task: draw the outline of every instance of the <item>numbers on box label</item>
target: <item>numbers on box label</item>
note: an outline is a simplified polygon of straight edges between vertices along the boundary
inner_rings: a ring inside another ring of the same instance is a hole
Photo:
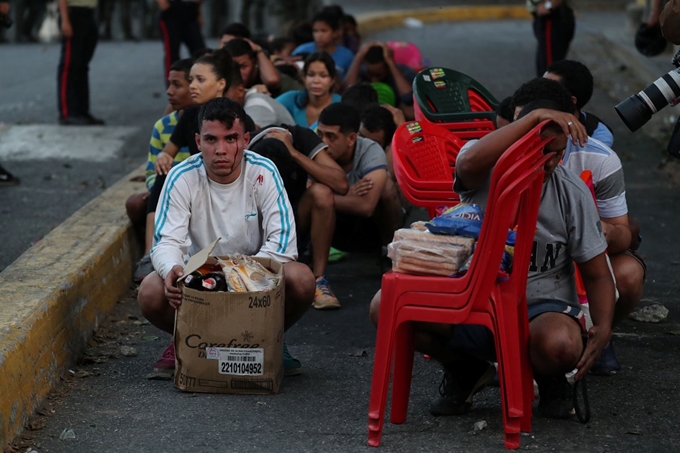
[[[266,308],[270,306],[271,306],[271,299],[269,295],[265,295],[261,297],[251,296],[249,296],[249,308]]]
[[[264,358],[264,348],[249,349],[225,348],[219,348],[219,367],[218,369],[220,374],[225,374],[245,376],[255,376],[263,374]]]

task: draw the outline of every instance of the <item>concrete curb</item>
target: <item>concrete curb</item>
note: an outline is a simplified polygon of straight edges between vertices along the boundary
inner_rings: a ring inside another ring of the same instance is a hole
[[[483,5],[479,6],[464,6],[440,7],[400,10],[361,14],[356,17],[361,34],[368,34],[388,28],[402,26],[407,18],[414,18],[426,23],[449,21],[449,22],[462,21],[474,21],[508,19],[527,19],[531,18],[524,5],[505,6],[501,5]]]
[[[129,288],[134,260],[139,254],[141,248],[123,208],[128,195],[144,190],[144,183],[134,183],[129,181],[132,176],[144,174],[144,165],[140,167],[84,206],[22,255],[13,263],[0,273],[0,393],[0,447],[4,448],[22,430],[27,419],[39,406],[43,399],[74,362],[86,345],[92,333],[117,301]]]

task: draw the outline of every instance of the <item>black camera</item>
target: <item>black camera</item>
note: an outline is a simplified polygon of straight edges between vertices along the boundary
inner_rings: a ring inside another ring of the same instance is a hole
[[[680,99],[680,51],[673,57],[672,62],[676,68],[659,78],[654,82],[638,93],[633,95],[616,105],[615,109],[627,127],[633,132],[637,130],[647,122],[652,116],[667,105],[676,105]]]
[[[10,28],[13,24],[13,22],[9,15],[4,14],[0,14],[0,28]]]

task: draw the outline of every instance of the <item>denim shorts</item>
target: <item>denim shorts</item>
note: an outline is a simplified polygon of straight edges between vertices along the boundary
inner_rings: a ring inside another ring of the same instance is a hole
[[[465,324],[462,324],[453,326],[453,332],[448,344],[450,348],[461,351],[487,361],[496,362],[496,355],[494,338],[492,332],[486,327],[481,325]],[[550,300],[549,299],[531,303],[528,307],[528,316],[530,321],[542,314],[550,312],[562,313],[570,317],[579,324],[583,332],[586,332],[585,315],[583,311],[579,308],[559,300]]]

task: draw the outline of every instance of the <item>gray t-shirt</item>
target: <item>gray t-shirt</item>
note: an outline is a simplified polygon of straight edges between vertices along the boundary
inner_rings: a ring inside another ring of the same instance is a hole
[[[559,164],[553,173],[546,180],[543,187],[527,285],[527,298],[529,305],[544,300],[559,300],[579,308],[575,284],[574,269],[573,262],[583,263],[604,252],[607,246],[602,232],[598,213],[590,191],[577,175]],[[485,210],[488,196],[490,179],[481,188],[474,190],[463,190],[457,179],[454,188],[460,195],[462,201],[477,204]],[[468,146],[461,149],[461,154],[469,150]]]
[[[380,169],[387,169],[387,162],[385,152],[377,142],[363,137],[357,137],[352,169],[347,174],[348,183],[352,185],[360,181],[365,176],[371,172]]]

